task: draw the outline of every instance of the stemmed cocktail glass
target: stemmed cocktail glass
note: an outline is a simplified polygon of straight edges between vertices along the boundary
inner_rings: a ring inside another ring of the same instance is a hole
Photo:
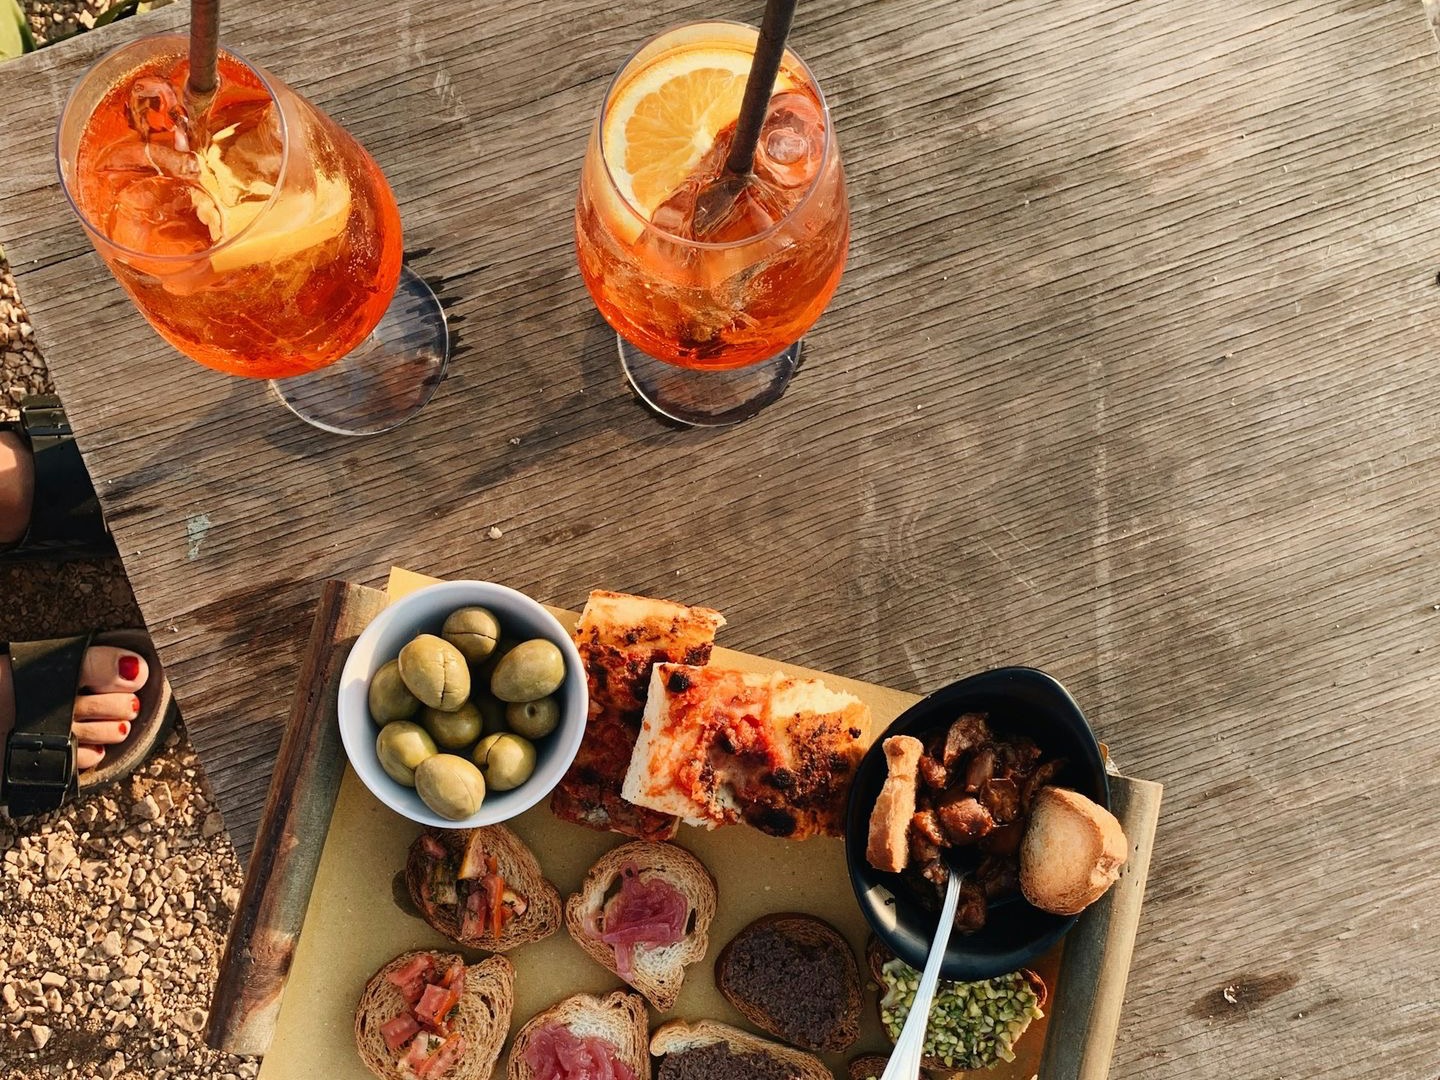
[[[758,35],[754,28],[735,23],[709,22],[681,26],[647,41],[614,77],[591,135],[582,173],[576,215],[577,249],[582,276],[601,313],[618,334],[622,365],[634,390],[652,408],[675,421],[714,426],[746,419],[780,396],[800,362],[800,340],[822,313],[840,280],[848,248],[849,220],[843,169],[824,98],[812,73],[793,52],[785,51],[759,138],[752,181],[736,204],[710,214],[706,189],[722,174]]]
[[[395,197],[372,157],[334,121],[265,71],[230,51],[218,56],[218,85],[204,115],[190,116],[185,92],[189,38],[172,34],[144,38],[102,56],[74,89],[61,117],[56,150],[63,187],[99,255],[160,335],[191,359],[229,374],[268,379],[282,401],[301,418],[328,431],[358,435],[394,428],[424,405],[443,376],[450,345],[443,311],[428,285],[403,266],[401,225]]]

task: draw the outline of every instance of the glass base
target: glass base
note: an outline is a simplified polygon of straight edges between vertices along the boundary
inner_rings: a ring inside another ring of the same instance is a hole
[[[798,342],[771,358],[746,367],[732,370],[704,371],[685,368],[661,361],[641,351],[617,335],[621,365],[634,392],[642,402],[661,417],[684,425],[714,427],[731,425],[749,419],[781,397],[801,363],[802,342]]]
[[[405,265],[394,297],[376,328],[355,349],[331,365],[308,374],[269,382],[272,392],[294,414],[311,425],[341,435],[369,435],[391,430],[411,418],[428,402],[444,376],[451,346],[444,309],[427,283]]]

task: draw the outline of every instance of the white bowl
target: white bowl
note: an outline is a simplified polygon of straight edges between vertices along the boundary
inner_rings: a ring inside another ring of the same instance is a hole
[[[542,605],[513,589],[483,581],[449,581],[422,588],[387,606],[357,638],[340,676],[338,715],[342,739],[350,764],[371,792],[388,807],[414,822],[444,828],[469,828],[500,823],[516,816],[545,798],[558,783],[574,758],[584,733],[588,707],[587,685],[579,653],[566,630]],[[537,760],[533,775],[520,787],[504,792],[488,791],[478,812],[462,820],[445,819],[428,808],[413,789],[394,782],[381,767],[374,747],[380,728],[370,720],[367,687],[376,670],[397,656],[402,647],[420,633],[439,634],[444,621],[456,608],[482,606],[497,616],[506,640],[548,639],[559,647],[565,659],[566,677],[559,694],[561,713],[558,729],[536,742]]]

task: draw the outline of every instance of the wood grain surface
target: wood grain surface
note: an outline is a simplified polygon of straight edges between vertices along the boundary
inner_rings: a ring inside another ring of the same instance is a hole
[[[309,907],[312,888],[346,762],[334,709],[343,666],[358,636],[385,604],[384,593],[335,581],[326,582],[303,657],[290,714],[273,773],[254,848],[218,972],[205,1029],[207,1044],[233,1054],[263,1055],[272,1038],[290,968]]]
[[[725,645],[916,691],[1001,662],[1041,665],[1066,681],[1126,770],[1165,783],[1166,800],[1113,1075],[1435,1079],[1440,949],[1431,878],[1440,856],[1440,724],[1433,657],[1440,616],[1433,550],[1440,485],[1439,286],[1440,174],[1435,43],[1419,0],[974,0],[813,0],[800,8],[792,40],[828,91],[849,173],[855,231],[848,271],[784,402],[736,430],[672,432],[631,403],[573,261],[570,214],[585,136],[608,78],[643,35],[688,17],[757,15],[759,3],[432,5],[254,0],[227,10],[226,39],[320,103],[371,148],[399,193],[413,264],[445,294],[460,336],[450,376],[419,420],[386,437],[346,442],[302,427],[255,385],[204,371],[162,345],[107,276],[65,207],[51,158],[55,116],[81,68],[107,46],[183,19],[174,7],[0,67],[0,231],[134,583],[239,848],[252,842],[308,626],[325,577],[379,584],[388,565],[499,580],[566,607],[599,585],[699,601],[726,612]]]

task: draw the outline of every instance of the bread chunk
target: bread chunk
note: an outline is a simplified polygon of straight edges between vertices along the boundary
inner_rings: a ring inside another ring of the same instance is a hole
[[[536,857],[516,834],[501,824],[470,829],[425,829],[411,846],[404,873],[412,901],[426,922],[441,934],[466,947],[502,952],[548,937],[561,926],[561,901],[555,886],[544,875]],[[483,890],[490,874],[498,875],[503,895],[503,923],[497,934]]]
[[[908,863],[909,847],[907,836],[910,821],[915,812],[919,761],[925,747],[919,740],[904,735],[887,738],[883,745],[887,766],[887,776],[871,814],[866,853],[867,861],[879,871],[902,872]]]
[[[1048,912],[1065,915],[1077,914],[1099,898],[1115,882],[1128,856],[1128,842],[1117,819],[1108,810],[1073,790],[1046,786],[1037,791],[1020,852],[1020,881],[1023,894],[1032,905]]]
[[[563,820],[653,841],[670,839],[678,824],[672,815],[639,807],[622,797],[621,790],[639,730],[652,668],[662,660],[703,666],[709,660],[716,631],[726,622],[719,612],[706,608],[601,590],[591,592],[573,635],[586,672],[590,706],[585,734],[575,759],[551,797],[551,811]]]
[[[603,998],[585,994],[576,994],[535,1015],[516,1034],[509,1053],[507,1080],[536,1080],[536,1074],[526,1061],[526,1051],[539,1032],[553,1026],[565,1028],[580,1039],[593,1038],[603,1041],[614,1051],[614,1060],[628,1067],[637,1080],[651,1080],[651,1066],[648,1048],[648,1015],[644,1000],[639,995],[617,991]]]
[[[634,840],[607,853],[589,870],[580,891],[566,900],[565,925],[573,940],[595,961],[621,977],[642,994],[659,1011],[673,1008],[684,981],[686,967],[703,959],[708,949],[708,930],[717,909],[716,882],[697,857],[676,845]],[[621,876],[631,872],[642,884],[659,878],[677,891],[688,903],[687,934],[674,944],[633,946],[629,978],[621,973],[616,947],[608,944],[591,931],[603,931],[606,906]]]
[[[650,1041],[650,1054],[662,1058],[656,1080],[834,1080],[831,1072],[819,1059],[809,1054],[780,1045],[718,1022],[702,1021],[692,1024],[673,1020],[657,1029]]]
[[[741,821],[774,836],[798,840],[817,835],[843,836],[845,804],[853,774],[869,743],[870,709],[854,695],[831,689],[818,679],[796,678],[780,671],[750,672],[671,664],[654,665],[643,721],[622,790],[625,798],[642,807],[673,814],[702,829]]]
[[[494,956],[464,969],[463,992],[447,1024],[453,1034],[463,1041],[463,1051],[444,1072],[442,1080],[489,1080],[507,1035],[513,1006],[514,967],[504,956]],[[378,971],[367,983],[356,1010],[355,1031],[357,1050],[366,1067],[381,1080],[412,1080],[414,1073],[403,1064],[407,1046],[391,1051],[381,1029],[412,1008],[396,983],[387,977],[406,968],[423,953],[409,952],[397,957]],[[458,954],[430,953],[440,970],[465,961]],[[425,1038],[423,1031],[413,1037]]]
[[[715,963],[715,981],[724,996],[755,1026],[789,1043],[810,1051],[844,1051],[860,1036],[861,984],[858,964],[846,940],[833,926],[816,917],[800,914],[775,914],[758,919],[740,931],[723,950]]]

